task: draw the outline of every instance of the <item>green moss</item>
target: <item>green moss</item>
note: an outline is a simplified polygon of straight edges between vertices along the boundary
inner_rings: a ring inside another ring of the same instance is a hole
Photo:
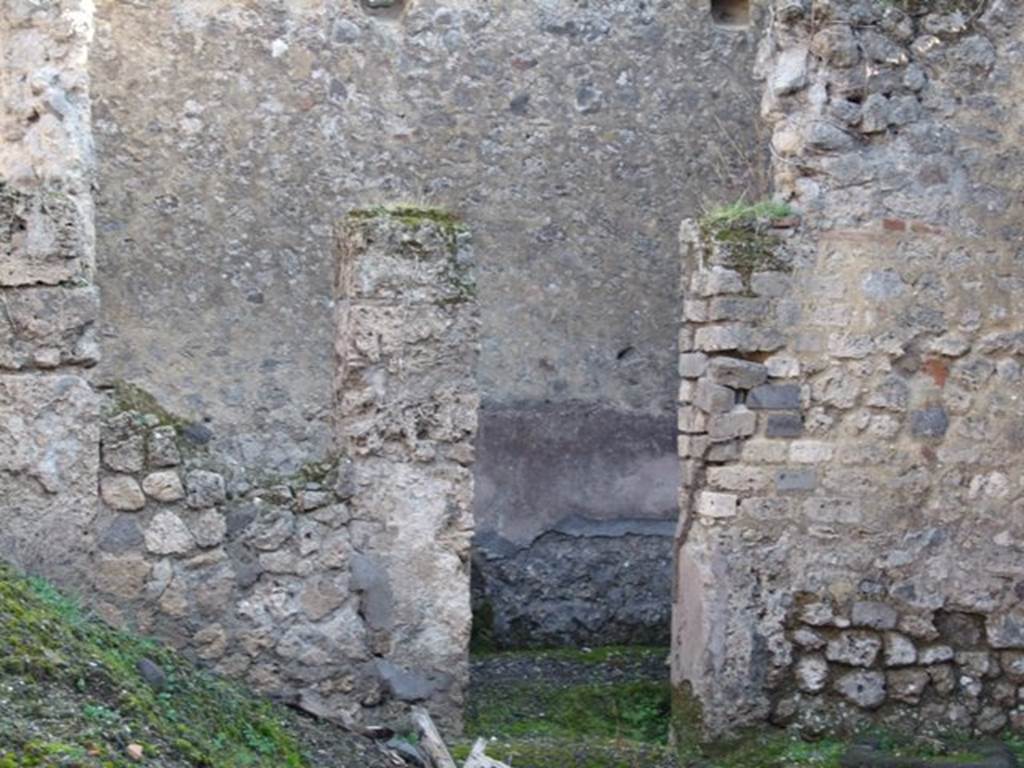
[[[685,765],[688,761],[700,756],[702,752],[702,742],[703,714],[701,704],[688,682],[672,688],[671,696],[671,725],[670,737],[680,763]]]
[[[480,736],[539,737],[555,739],[578,740],[582,737],[618,739],[644,743],[664,743],[668,732],[669,700],[668,682],[646,681],[560,686],[541,681],[502,685],[487,701],[470,703],[467,731]]]
[[[961,12],[969,16],[976,14],[984,7],[985,0],[877,0],[881,5],[898,8],[912,15],[921,15],[929,13],[946,13]]]
[[[511,766],[534,768],[646,768],[671,764],[671,756],[666,747],[652,744],[638,744],[620,740],[593,738],[569,741],[543,738],[533,739],[514,739],[498,738],[487,746],[487,755]],[[471,749],[470,743],[458,743],[451,748],[452,755],[459,762],[464,761]]]
[[[446,239],[448,252],[450,257],[445,277],[453,290],[451,294],[439,303],[445,304],[456,304],[470,301],[476,297],[476,285],[470,265],[461,263],[458,258],[459,251],[458,244],[459,237],[469,231],[456,215],[443,209],[424,207],[408,204],[393,204],[349,211],[349,218],[357,220],[370,220],[384,217],[398,222],[405,226],[416,227],[428,224],[438,227]]]
[[[793,216],[794,212],[788,205],[769,200],[749,204],[741,201],[709,211],[698,223],[702,237],[707,242],[715,242],[719,247],[723,266],[736,270],[747,280],[754,271],[789,271],[789,264],[778,255],[779,238],[770,231],[773,222]]]
[[[482,652],[477,655],[481,658],[487,658],[491,656],[528,657],[540,660],[559,660],[577,663],[614,666],[631,661],[640,661],[653,658],[664,659],[668,653],[668,649],[659,646],[621,645],[611,645],[591,648],[562,647],[552,648],[506,650],[498,652]]]
[[[87,766],[128,765],[123,762],[125,739],[141,744],[148,755],[211,768],[250,766],[257,768],[298,768],[304,761],[280,714],[268,702],[252,697],[242,689],[197,670],[170,651],[149,640],[112,629],[92,619],[46,583],[17,576],[6,566],[0,566],[0,674],[11,704],[0,715],[0,766],[15,759],[17,765],[51,765],[54,754],[72,760],[66,764]],[[168,684],[158,692],[145,683],[137,671],[137,663],[145,656],[162,667]]]
[[[189,424],[189,420],[170,412],[161,406],[154,396],[138,385],[125,381],[118,381],[113,383],[112,388],[113,395],[112,400],[114,412],[125,412],[132,411],[154,417],[160,426],[170,426],[179,431]]]

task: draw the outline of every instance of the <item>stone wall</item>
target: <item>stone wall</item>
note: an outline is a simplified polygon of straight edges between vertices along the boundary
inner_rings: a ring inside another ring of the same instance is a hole
[[[92,32],[92,2],[71,0],[42,4],[6,1],[0,19],[0,325],[0,517],[3,521],[0,555],[38,573],[60,574],[72,580],[89,545],[90,526],[95,512],[97,457],[97,402],[83,376],[98,358],[95,330],[99,306],[94,279],[94,238],[92,218],[93,167],[87,61]]]
[[[902,11],[895,3],[781,1],[763,48],[764,114],[772,125],[776,191],[801,217],[710,218],[683,225],[684,291],[679,424],[683,479],[672,669],[681,711],[701,711],[703,739],[767,720],[809,733],[848,732],[870,725],[917,732],[991,733],[1024,726],[1024,611],[1022,441],[1024,432],[1021,226],[1020,134],[1019,81],[1024,20],[1013,2],[947,3],[944,12]]]
[[[415,0],[396,12],[370,12],[361,0],[286,0],[138,3],[100,0],[92,63],[99,173],[98,222],[104,346],[103,382],[129,380],[152,392],[167,407],[205,425],[231,485],[266,472],[289,474],[331,451],[331,222],[337,211],[389,200],[425,201],[459,213],[475,233],[480,273],[482,404],[475,509],[481,604],[490,604],[498,639],[541,643],[608,640],[630,633],[667,639],[671,540],[664,532],[677,517],[674,442],[676,231],[681,207],[687,211],[764,186],[752,70],[757,31],[714,26],[706,2],[629,0],[506,2]],[[576,598],[590,588],[582,574],[599,571],[630,587],[618,614],[603,601]],[[645,531],[630,541],[630,565],[608,562],[608,534],[626,528]],[[534,579],[528,565],[553,554],[567,567]],[[547,619],[556,612],[572,617],[555,628]]]
[[[478,342],[468,235],[454,223],[420,211],[392,214],[383,211],[349,217],[339,229],[337,458],[304,466],[300,472],[247,487],[225,483],[225,463],[210,448],[208,431],[170,415],[137,388],[116,388],[105,412],[102,451],[101,510],[96,526],[95,584],[100,612],[113,623],[128,623],[164,639],[227,676],[241,678],[260,691],[345,722],[390,722],[412,702],[425,701],[444,726],[458,729],[468,672],[469,602],[468,546],[471,529],[472,461],[478,396],[474,376]]]

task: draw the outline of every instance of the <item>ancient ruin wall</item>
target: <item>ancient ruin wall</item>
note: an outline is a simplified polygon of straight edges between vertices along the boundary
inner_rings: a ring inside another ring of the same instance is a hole
[[[478,399],[475,375],[478,330],[467,232],[442,216],[418,211],[401,215],[377,211],[350,216],[338,229],[337,332],[337,448],[331,459],[307,465],[296,474],[242,490],[227,486],[224,461],[210,450],[199,428],[166,412],[137,388],[118,387],[106,412],[102,445],[101,511],[96,523],[95,584],[99,611],[114,623],[126,622],[170,642],[227,676],[244,679],[255,689],[344,722],[389,722],[413,702],[426,702],[443,725],[458,729],[468,671],[467,652],[470,626],[468,552],[471,531],[472,461]]]
[[[92,219],[93,165],[87,61],[93,31],[92,3],[88,0],[46,3],[6,2],[0,20],[0,327],[0,517],[4,522],[0,555],[38,572],[61,573],[74,581],[73,570],[81,566],[95,509],[98,434],[97,401],[83,376],[98,358],[95,330],[99,303],[94,280],[94,238]]]
[[[254,482],[261,473],[289,474],[331,451],[332,221],[338,211],[390,200],[422,201],[458,212],[474,231],[480,274],[482,404],[476,494],[479,603],[494,615],[492,637],[503,642],[667,640],[677,468],[674,450],[676,232],[680,213],[757,187],[765,143],[755,129],[758,89],[751,76],[757,31],[716,26],[706,2],[409,0],[397,11],[370,12],[362,0],[284,0],[136,3],[99,0],[92,68],[98,165],[98,265],[103,293],[104,383],[127,379],[151,392],[166,406],[211,430],[211,450],[224,458],[228,487]]]
[[[951,3],[948,12],[904,13],[893,3],[779,1],[763,52],[764,114],[774,127],[773,148],[777,195],[796,209],[799,220],[689,223],[683,227],[684,289],[679,426],[683,474],[673,664],[680,715],[700,713],[703,739],[768,720],[813,734],[874,724],[899,730],[991,733],[1024,726],[1024,564],[1024,487],[1019,469],[1024,435],[1024,308],[1022,296],[1019,77],[1024,21],[1013,2]]]

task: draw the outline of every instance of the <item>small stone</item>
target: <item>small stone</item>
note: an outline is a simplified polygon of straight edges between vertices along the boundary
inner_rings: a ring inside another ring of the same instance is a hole
[[[800,386],[796,384],[773,384],[758,386],[751,390],[746,401],[747,407],[753,410],[798,410],[801,405],[801,395]]]
[[[956,677],[952,666],[945,664],[938,664],[928,668],[927,672],[931,681],[939,694],[946,696],[950,695],[956,688]]]
[[[806,48],[795,46],[784,50],[776,62],[771,82],[772,91],[778,96],[790,95],[802,89],[807,84],[807,60],[808,52]]]
[[[917,651],[913,642],[905,636],[898,633],[890,632],[885,635],[885,651],[884,655],[886,667],[908,666],[914,664],[917,658]]]
[[[177,472],[173,470],[165,470],[148,474],[142,484],[143,491],[150,497],[162,502],[173,502],[184,498],[185,492]]]
[[[198,545],[206,548],[218,546],[225,539],[227,524],[224,515],[214,509],[210,509],[203,512],[197,517],[192,526],[192,532]]]
[[[999,674],[999,668],[994,658],[987,651],[958,651],[955,656],[955,660],[960,669],[961,673],[980,678],[993,676]]]
[[[860,127],[863,133],[877,133],[887,129],[890,121],[890,102],[883,94],[873,93],[866,100],[863,106]]]
[[[145,541],[147,550],[155,554],[185,554],[195,547],[195,542],[192,534],[179,516],[169,511],[163,511],[155,515],[145,533]]]
[[[930,617],[925,616],[911,615],[903,615],[898,622],[898,629],[905,634],[918,639],[928,641],[934,640],[939,637],[939,633]]]
[[[146,502],[144,494],[135,479],[127,475],[115,475],[101,479],[100,487],[101,496],[104,502],[113,509],[124,511],[136,511],[144,508]]]
[[[712,518],[723,518],[734,517],[737,513],[738,497],[733,494],[717,493],[703,490],[700,495],[697,510],[699,515]]]
[[[823,602],[815,602],[802,606],[800,613],[800,620],[804,623],[813,626],[828,626],[833,624],[835,617],[833,608],[829,603]]]
[[[703,376],[708,367],[709,361],[707,355],[699,352],[694,353],[684,353],[679,356],[679,375],[683,378],[698,378]]]
[[[798,437],[802,435],[804,430],[803,418],[801,414],[795,413],[772,413],[768,415],[765,428],[765,436],[771,438],[787,438]]]
[[[828,664],[823,657],[816,655],[802,657],[796,666],[795,672],[798,688],[807,693],[817,693],[825,688],[828,677]]]
[[[1024,652],[1014,651],[1002,652],[1001,659],[1001,663],[1007,677],[1011,681],[1018,684],[1024,683]]]
[[[333,494],[327,491],[316,489],[304,489],[298,493],[298,504],[300,510],[306,512],[316,510],[329,504],[333,499]]]
[[[136,743],[129,743],[126,748],[126,753],[131,760],[140,761],[144,758],[144,748],[140,745]]]
[[[812,630],[804,628],[800,628],[793,633],[792,638],[793,642],[798,646],[807,650],[817,650],[826,646],[826,640],[822,635]]]
[[[148,449],[148,462],[151,467],[161,468],[178,466],[181,462],[180,452],[177,445],[177,432],[173,426],[161,426],[153,429],[149,434]]]
[[[883,673],[876,671],[854,671],[843,676],[835,683],[835,690],[854,704],[865,709],[875,709],[883,704],[887,694],[886,679]]]
[[[777,491],[781,493],[801,492],[814,490],[817,486],[817,471],[813,469],[782,469],[775,474],[775,486]]]
[[[127,600],[135,599],[143,592],[146,580],[151,570],[149,562],[141,555],[133,554],[122,556],[102,556],[95,561],[94,585],[98,590]]]
[[[765,382],[768,374],[766,367],[762,364],[725,356],[719,356],[711,359],[709,366],[708,375],[711,381],[718,385],[735,389],[751,389]]]
[[[133,473],[141,471],[144,466],[144,440],[142,435],[137,433],[131,433],[118,440],[104,440],[101,451],[104,465],[113,471],[125,473]]]
[[[995,734],[1002,730],[1006,725],[1008,721],[1007,716],[1000,707],[988,706],[983,708],[976,718],[976,727],[981,733],[988,734]]]
[[[735,392],[728,387],[717,385],[706,379],[701,379],[698,383],[694,402],[697,407],[709,414],[726,413],[731,410],[735,402]]]
[[[865,601],[860,601],[853,604],[851,616],[853,626],[866,627],[882,630],[895,629],[898,619],[898,613],[890,606],[884,603]]]
[[[952,647],[945,645],[934,645],[920,649],[918,657],[918,663],[925,666],[953,661],[955,654]]]
[[[869,667],[873,665],[882,646],[881,640],[873,634],[861,631],[848,631],[828,642],[826,649],[826,658],[830,661],[860,667]]]
[[[222,503],[226,500],[226,490],[223,477],[216,473],[203,470],[194,470],[186,475],[187,505],[195,509],[202,509],[212,507]]]
[[[143,657],[137,662],[136,668],[143,680],[151,687],[158,691],[164,688],[167,679],[164,670],[156,663],[150,659]]]
[[[207,660],[217,659],[224,655],[228,639],[227,633],[220,624],[212,624],[198,631],[193,637],[193,641],[196,645],[196,655],[200,658]]]
[[[1024,649],[1024,607],[1019,606],[1006,613],[989,615],[986,620],[986,630],[988,641],[991,647],[997,649]]]
[[[718,414],[709,417],[707,423],[707,431],[709,439],[713,442],[723,442],[754,434],[756,427],[756,414],[741,406],[728,413]]]
[[[887,685],[890,696],[895,700],[915,705],[920,702],[922,696],[930,681],[929,672],[918,669],[906,669],[893,671],[887,674]]]
[[[916,437],[922,437],[937,438],[945,435],[949,425],[949,420],[944,408],[937,407],[911,412],[911,432]]]

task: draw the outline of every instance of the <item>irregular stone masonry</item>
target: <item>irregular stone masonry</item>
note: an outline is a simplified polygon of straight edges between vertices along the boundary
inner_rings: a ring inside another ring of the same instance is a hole
[[[683,226],[684,294],[679,425],[683,478],[672,672],[681,703],[692,699],[703,713],[703,738],[719,736],[751,723],[770,721],[811,733],[852,731],[868,724],[921,733],[959,731],[989,734],[1024,726],[1024,689],[1019,671],[1024,644],[1023,486],[1019,470],[1024,403],[1021,399],[1024,272],[1016,255],[1022,210],[1021,175],[1008,172],[1019,132],[1021,9],[1007,2],[963,3],[959,11],[906,13],[895,3],[781,0],[762,50],[765,118],[770,122],[777,194],[801,214],[800,222],[747,221],[732,233],[694,222]]]
[[[463,690],[468,681],[469,594],[468,553],[471,519],[473,441],[478,403],[474,375],[477,323],[467,234],[455,224],[424,214],[379,212],[351,216],[339,229],[338,336],[338,424],[341,459],[309,467],[298,476],[255,487],[233,481],[207,452],[202,427],[180,424],[166,414],[124,408],[143,399],[122,391],[107,410],[102,440],[101,512],[96,522],[96,552],[93,569],[101,614],[114,623],[127,622],[176,645],[226,675],[243,679],[258,690],[344,722],[394,722],[412,702],[427,701],[438,720],[453,730],[460,728]]]

